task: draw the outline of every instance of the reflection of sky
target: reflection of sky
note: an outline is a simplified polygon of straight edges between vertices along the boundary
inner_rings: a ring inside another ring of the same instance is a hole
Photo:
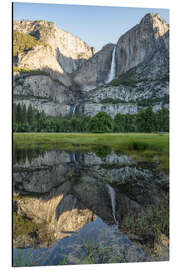
[[[31,20],[39,20],[41,19],[55,22],[57,26],[63,29],[72,33],[80,38],[91,46],[93,46],[98,50],[102,48],[106,44],[110,42],[116,43],[119,37],[135,25],[138,24],[144,15],[151,12],[154,13],[160,13],[161,17],[169,23],[169,11],[166,9],[158,9],[136,8],[105,7],[91,6],[81,6],[48,4],[26,3],[14,3],[14,20],[30,19]]]
[[[13,257],[14,261],[16,261],[18,256],[18,252],[22,254],[23,261],[30,265],[34,264],[35,265],[59,265],[63,261],[64,257],[68,258],[67,257],[71,258],[71,253],[78,257],[77,258],[81,259],[85,256],[87,251],[85,247],[88,243],[92,246],[100,245],[102,240],[103,247],[110,247],[114,244],[118,244],[121,248],[123,254],[131,246],[132,242],[124,235],[120,233],[116,226],[109,226],[103,222],[101,218],[97,218],[96,221],[91,222],[84,226],[80,232],[72,235],[71,237],[67,237],[60,240],[55,243],[52,247],[48,248],[32,249],[33,248],[19,249],[14,248]],[[138,248],[137,252],[144,256],[143,250],[139,249]]]
[[[78,263],[86,255],[83,246],[85,241],[86,247],[89,240],[91,245],[96,245],[96,241],[106,247],[118,246],[120,253],[127,257],[127,249],[134,248],[133,244],[128,235],[122,234],[121,225],[122,229],[126,217],[133,215],[136,220],[143,213],[148,213],[148,205],[157,208],[159,201],[168,213],[168,202],[166,194],[168,179],[163,173],[156,170],[157,164],[153,163],[140,162],[139,165],[130,156],[117,156],[115,153],[108,150],[106,158],[104,156],[102,159],[92,152],[88,152],[50,151],[45,152],[43,157],[38,150],[35,156],[31,158],[31,163],[26,163],[25,168],[22,164],[17,164],[17,168],[25,172],[24,168],[29,169],[30,175],[35,168],[33,177],[28,177],[28,174],[20,173],[14,180],[16,185],[19,183],[20,175],[25,176],[23,180],[24,186],[16,187],[21,193],[24,189],[32,194],[37,195],[37,191],[43,186],[43,193],[38,194],[38,199],[33,206],[30,200],[29,207],[27,202],[27,208],[40,209],[49,216],[49,212],[46,211],[47,207],[52,210],[51,218],[56,213],[54,222],[52,218],[48,226],[53,224],[53,230],[48,231],[56,236],[56,232],[64,233],[64,238],[60,239],[58,235],[48,242],[48,235],[41,234],[41,238],[32,239],[29,243],[39,245],[35,240],[39,240],[41,247],[20,249],[15,248],[13,253],[14,261],[16,261],[20,251],[23,261],[33,266],[32,262],[41,265],[59,265],[64,259],[64,255],[72,263]],[[135,245],[135,252],[132,261],[142,261],[148,259],[146,255]],[[85,221],[81,215],[81,211],[70,212],[75,209],[81,210],[86,209],[92,211],[98,218],[94,221],[94,214],[89,220],[89,216],[84,213]],[[19,156],[23,156],[25,161],[27,155],[32,155],[31,151],[23,151],[21,155],[18,151]],[[59,216],[68,211],[67,219],[62,219],[58,225]],[[77,233],[73,226],[79,220],[83,221],[77,227]],[[37,210],[32,210],[32,215],[39,217]],[[57,198],[65,191],[65,195],[62,200]],[[41,248],[48,243],[53,245],[51,247]],[[17,242],[22,240],[26,235],[21,235]],[[68,181],[64,177],[68,171],[69,176]],[[69,237],[65,236],[70,235],[66,232],[75,232]],[[78,168],[79,175],[76,175],[77,171],[73,168]],[[51,182],[52,186],[48,186]],[[45,219],[46,214],[43,215]]]

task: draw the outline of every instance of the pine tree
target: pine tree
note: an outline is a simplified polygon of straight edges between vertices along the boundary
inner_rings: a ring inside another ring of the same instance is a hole
[[[34,118],[34,112],[31,104],[30,104],[27,111],[27,120],[29,125],[31,126],[33,124]]]
[[[16,115],[17,123],[21,123],[22,121],[21,122],[22,118],[22,111],[20,103],[19,102],[17,106]]]
[[[160,132],[169,132],[169,110],[166,108],[164,108],[160,110],[156,113],[156,130]]]
[[[110,115],[109,115],[105,112],[98,112],[90,121],[90,131],[93,132],[98,133],[113,132],[113,121]]]
[[[156,122],[155,114],[152,109],[152,106],[150,106],[145,110],[141,110],[137,115],[137,123],[138,131],[141,132],[154,132],[155,130],[155,120]]]
[[[124,115],[120,113],[118,113],[114,118],[114,131],[117,132],[124,132],[125,130],[125,115]]]
[[[21,120],[22,118],[22,123],[27,123],[27,115],[25,103],[22,107],[22,113]]]
[[[17,107],[15,103],[13,105],[13,123],[14,125],[17,121]]]

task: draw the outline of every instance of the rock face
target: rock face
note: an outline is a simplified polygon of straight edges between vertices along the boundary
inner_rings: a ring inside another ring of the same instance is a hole
[[[156,59],[156,53],[158,50],[160,54],[163,50],[163,52],[161,56],[163,61],[163,58],[168,58],[168,47],[167,49],[168,44],[164,35],[169,31],[169,27],[165,21],[161,18],[159,14],[155,14],[149,13],[143,18],[139,24],[134,27],[122,36],[120,38],[117,43],[116,50],[116,62],[117,66],[116,73],[117,76],[125,72],[143,62],[147,62],[151,59],[155,57]],[[169,67],[166,65],[167,69]]]
[[[71,80],[68,74],[76,70],[89,58],[93,56],[96,51],[93,47],[89,47],[86,43],[73,35],[65,31],[58,28],[54,23],[43,21],[16,21],[14,24],[14,31],[21,32],[32,36],[41,41],[42,45],[35,46],[30,50],[24,52],[15,57],[14,64],[21,70],[28,70],[28,72],[14,72],[14,82],[13,86],[14,102],[24,104],[27,106],[30,104],[36,109],[40,111],[44,110],[47,115],[54,116],[60,115],[64,116],[69,114],[71,110],[70,103],[74,104],[74,97],[70,88],[72,85]]]
[[[68,32],[58,28],[53,22],[47,22],[42,20],[38,21],[28,21],[24,20],[22,21],[16,21],[14,24],[14,30],[29,34],[35,37],[39,40],[45,42],[51,47],[52,51],[63,71],[67,73],[70,73],[79,68],[82,63],[87,59],[93,56],[96,51],[94,47],[90,47],[84,42],[77,37]]]
[[[54,76],[46,72],[42,71],[43,72],[37,72],[37,74],[33,75],[26,73],[22,75],[17,74],[14,76],[13,85],[14,87],[13,92],[14,96],[13,101],[15,103],[25,104],[27,108],[30,104],[39,111],[44,111],[47,115],[56,116],[60,115],[64,116],[69,114],[71,108],[70,104],[74,104],[75,100],[74,96],[71,90],[64,85],[58,80],[54,78]]]
[[[106,86],[102,86],[90,91],[86,97],[84,104],[81,104],[81,110],[84,114],[93,115],[101,111],[105,111],[113,117],[118,113],[126,114],[127,113],[134,114],[143,108],[149,106],[146,104],[151,104],[154,111],[160,110],[164,107],[169,107],[169,25],[161,18],[159,14],[154,15],[150,13],[145,16],[138,25],[134,27],[122,36],[120,38],[117,43],[115,56],[116,66],[116,81]]]
[[[19,21],[14,23],[14,30],[36,37],[36,38],[43,43],[19,55],[14,58],[14,64],[21,70],[18,72],[14,73],[14,83],[13,88],[14,102],[28,105],[30,104],[36,109],[40,111],[44,110],[47,115],[56,116],[60,115],[65,116],[71,114],[73,106],[78,107],[77,113],[93,116],[100,111],[105,111],[113,117],[118,113],[135,113],[151,104],[155,112],[164,107],[169,107],[169,25],[157,14],[149,13],[135,26],[119,38],[117,44],[108,44],[98,52],[75,36],[65,31],[58,28],[54,23],[42,21]],[[115,47],[115,80],[107,84],[106,83],[111,68],[112,56]],[[25,68],[29,70],[25,72],[21,72]]]
[[[132,114],[136,114],[140,110],[150,104],[152,105],[154,111],[157,111],[164,107],[168,108],[169,104],[169,83],[165,78],[160,80],[156,79],[156,80],[147,79],[146,81],[138,81],[130,82],[128,86],[124,83],[117,83],[120,84],[116,86],[110,85],[102,87],[89,91],[84,101],[84,103],[80,104],[79,110],[88,115],[94,115],[101,111],[105,111],[113,117],[118,113],[124,114],[128,113]]]
[[[72,74],[73,80],[76,83],[85,91],[89,91],[91,89],[96,88],[97,85],[101,85],[105,83],[106,79],[107,79],[111,64],[112,56],[112,52],[114,48],[114,44],[108,44],[102,48],[102,50],[97,53],[93,57],[83,64],[79,70]]]

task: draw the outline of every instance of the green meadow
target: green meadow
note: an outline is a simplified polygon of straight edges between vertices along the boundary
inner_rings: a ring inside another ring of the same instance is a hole
[[[20,149],[35,149],[37,148],[47,150],[58,150],[81,151],[96,151],[100,150],[106,152],[111,151],[115,151],[117,155],[126,154],[130,154],[134,158],[141,161],[149,160],[147,161],[153,161],[154,157],[158,158],[159,162],[159,168],[165,170],[167,173],[169,170],[169,134],[167,133],[111,133],[96,134],[90,133],[13,133],[13,147]]]

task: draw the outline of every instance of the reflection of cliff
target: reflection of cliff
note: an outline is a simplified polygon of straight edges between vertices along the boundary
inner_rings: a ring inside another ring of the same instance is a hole
[[[25,236],[19,233],[14,240],[14,247],[20,247],[24,245],[23,240],[25,237],[27,246],[39,244],[42,246],[47,246],[52,244],[55,240],[63,238],[70,235],[74,232],[78,231],[88,223],[95,218],[93,212],[83,206],[81,202],[76,199],[73,195],[67,193],[71,185],[67,182],[59,187],[55,192],[53,191],[49,194],[38,198],[18,199],[18,196],[16,201],[18,210],[17,211],[18,215],[24,216],[32,221],[32,223],[39,224],[31,229],[33,230]],[[49,200],[48,196],[52,197]]]
[[[30,162],[26,160],[26,162],[15,164],[13,180],[14,184],[14,207],[17,214],[29,219],[34,223],[40,225],[29,231],[18,234],[14,240],[14,246],[17,247],[38,244],[45,246],[49,245],[55,241],[70,235],[80,230],[87,224],[98,216],[107,224],[113,224],[117,221],[120,229],[126,229],[134,232],[134,228],[127,228],[127,218],[132,216],[135,221],[142,217],[148,216],[149,206],[155,209],[160,205],[166,208],[168,214],[168,199],[166,195],[166,191],[168,187],[168,176],[161,172],[157,172],[155,164],[139,164],[127,156],[118,156],[114,153],[112,153],[102,159],[93,153],[76,153],[61,151],[50,151],[39,157],[35,158]],[[110,191],[107,185],[111,185]],[[26,242],[22,241],[26,238]]]
[[[31,192],[35,194],[49,192],[54,188],[67,181],[74,182],[84,181],[87,175],[97,183],[102,182],[110,183],[114,185],[122,185],[127,189],[128,185],[136,185],[138,182],[138,188],[147,186],[149,187],[158,186],[167,189],[168,187],[168,176],[164,173],[156,170],[156,163],[149,164],[145,163],[138,163],[129,156],[121,155],[123,156],[118,156],[113,152],[102,158],[98,157],[96,154],[91,152],[87,153],[77,152],[75,153],[63,151],[49,151],[38,157],[37,157],[30,161],[26,158],[24,158],[25,162],[21,162],[14,164],[13,173],[14,192],[27,193]],[[89,181],[93,183],[93,180]]]

